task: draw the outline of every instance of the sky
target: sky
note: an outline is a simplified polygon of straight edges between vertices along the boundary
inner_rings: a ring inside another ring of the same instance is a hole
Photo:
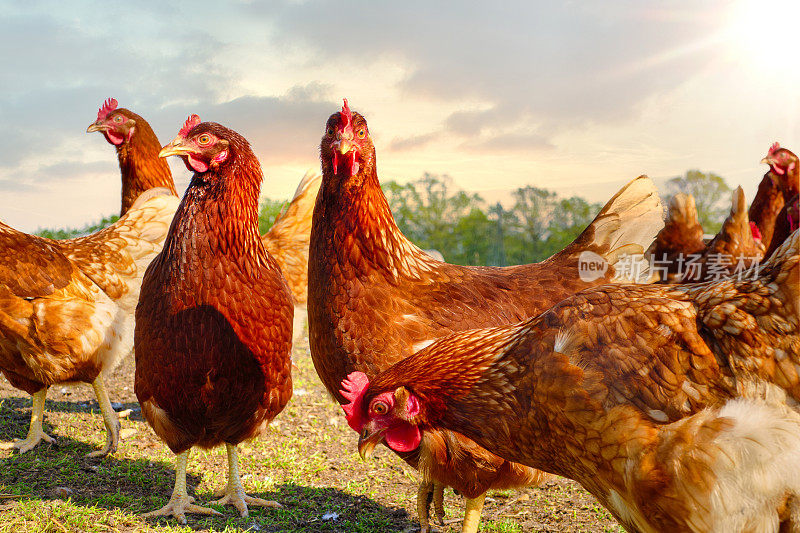
[[[0,0],[0,121],[6,132],[0,143],[0,220],[22,230],[83,225],[119,211],[119,169],[113,147],[98,133],[84,133],[103,101],[110,96],[149,121],[163,145],[172,139],[191,112],[234,129],[250,140],[266,174],[261,196],[282,200],[290,197],[305,171],[319,168],[318,148],[327,118],[340,109],[343,96],[367,119],[376,150],[379,178],[404,183],[428,173],[451,176],[455,186],[496,201],[518,187],[532,185],[603,202],[629,180],[646,173],[660,183],[693,168],[722,175],[731,186],[742,185],[750,200],[766,168],[760,161],[773,141],[800,151],[800,43],[795,30],[800,11],[797,0],[755,1],[662,0],[546,1],[467,2],[295,1],[77,2]],[[191,175],[176,158],[170,158],[178,190],[182,193]]]

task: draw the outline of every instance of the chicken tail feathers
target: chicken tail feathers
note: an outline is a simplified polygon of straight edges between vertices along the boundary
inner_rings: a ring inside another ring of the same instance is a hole
[[[580,269],[588,262],[595,261],[606,267],[610,267],[606,276],[615,281],[635,282],[648,280],[649,274],[643,255],[664,225],[664,209],[655,185],[649,177],[643,175],[626,184],[616,195],[612,197],[585,230],[566,248],[550,259],[556,260],[560,259],[573,264],[577,258]],[[636,264],[627,265],[635,258]],[[625,261],[624,269],[620,261]],[[601,276],[607,271],[604,267]]]
[[[284,225],[299,220],[310,219],[310,214],[313,210],[315,204],[317,193],[321,184],[321,175],[310,171],[304,175],[299,184],[291,201],[284,208],[276,218],[273,227]]]

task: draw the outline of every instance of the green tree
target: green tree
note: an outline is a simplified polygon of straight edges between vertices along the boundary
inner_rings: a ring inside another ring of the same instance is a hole
[[[706,233],[713,234],[718,232],[730,209],[730,202],[732,190],[721,176],[714,173],[704,173],[698,170],[688,170],[685,175],[673,178],[668,181],[665,188],[667,199],[679,192],[689,193],[694,197],[700,223]]]
[[[383,188],[399,228],[412,242],[424,249],[435,249],[441,252],[448,262],[466,265],[486,264],[490,247],[489,239],[491,223],[482,209],[483,201],[479,195],[453,189],[451,178],[445,175],[437,176],[427,173],[418,180],[402,185],[392,181],[385,183]]]
[[[574,196],[569,198],[558,200],[554,207],[553,216],[548,228],[548,234],[544,251],[546,255],[538,260],[542,260],[554,254],[568,246],[592,221],[602,208],[602,203],[590,203],[580,197]]]

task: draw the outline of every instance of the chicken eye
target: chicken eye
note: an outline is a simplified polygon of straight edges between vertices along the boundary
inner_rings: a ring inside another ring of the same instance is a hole
[[[359,139],[364,139],[366,135],[366,133],[364,129],[360,129],[357,134]]]
[[[116,115],[113,120],[117,123],[121,123],[123,120],[122,116],[120,115]]]
[[[210,135],[206,134],[202,134],[197,138],[197,142],[201,145],[207,145],[211,142],[211,138]]]
[[[389,409],[388,405],[384,402],[378,401],[373,404],[372,409],[375,414],[379,415],[383,415],[387,413]]]
[[[333,127],[329,127],[326,131],[326,133],[328,136],[332,136],[334,135],[334,131]]]

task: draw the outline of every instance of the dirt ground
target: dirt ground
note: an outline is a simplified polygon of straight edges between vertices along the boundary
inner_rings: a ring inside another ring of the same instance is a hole
[[[101,459],[86,459],[84,454],[100,448],[106,434],[90,385],[51,387],[46,405],[45,431],[57,439],[54,445],[43,443],[27,454],[0,450],[0,531],[267,531],[410,532],[418,530],[415,501],[417,474],[385,448],[377,449],[375,460],[361,461],[356,448],[356,436],[347,425],[339,407],[328,397],[314,370],[306,344],[302,342],[295,350],[295,391],[292,401],[260,439],[240,445],[240,468],[245,489],[252,495],[281,502],[283,510],[251,508],[249,518],[240,518],[233,508],[218,507],[223,517],[188,515],[188,528],[175,528],[175,519],[140,519],[137,514],[158,508],[167,502],[174,482],[174,457],[142,419],[133,390],[134,358],[127,358],[106,382],[117,411],[130,410],[130,415],[123,420],[120,447],[114,455]],[[555,531],[622,531],[604,508],[575,482],[559,478],[541,487],[489,493],[482,516],[481,531],[514,532]],[[194,451],[190,454],[187,485],[201,505],[210,501],[213,490],[223,485],[227,476],[224,450]],[[0,377],[0,442],[25,437],[30,417],[30,398]],[[446,499],[447,523],[437,529],[443,532],[459,532],[464,501],[448,488]]]

